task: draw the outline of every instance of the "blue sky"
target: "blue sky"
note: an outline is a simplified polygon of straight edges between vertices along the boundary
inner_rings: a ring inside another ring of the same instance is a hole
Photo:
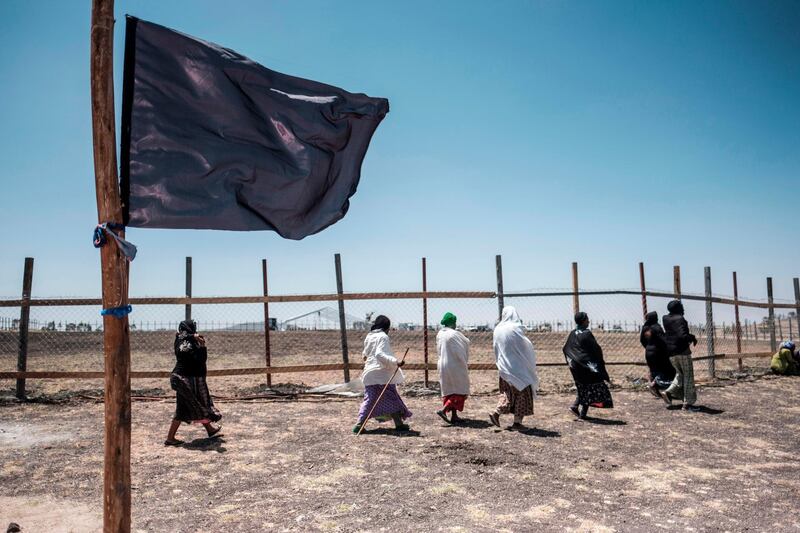
[[[703,265],[713,267],[715,292],[731,294],[730,271],[739,270],[741,295],[765,297],[765,275],[774,276],[777,296],[791,298],[791,278],[800,275],[796,197],[800,174],[800,5],[796,2],[274,2],[132,1],[116,2],[116,92],[119,105],[125,12],[230,47],[273,69],[390,99],[391,111],[376,133],[364,164],[361,184],[346,218],[320,234],[298,242],[281,240],[276,234],[132,229],[128,236],[141,250],[132,270],[132,295],[172,295],[182,291],[184,256],[194,256],[195,294],[257,294],[260,290],[260,258],[270,259],[272,288],[279,293],[334,291],[333,253],[343,254],[346,290],[417,290],[421,256],[429,258],[429,289],[493,290],[495,253],[503,254],[507,288],[568,287],[571,260],[581,264],[581,285],[587,288],[636,287],[638,261],[645,261],[651,286],[670,288],[672,264],[682,265],[685,291],[701,292]],[[2,163],[0,296],[18,295],[24,256],[36,257],[34,295],[99,295],[99,258],[89,239],[96,220],[89,104],[89,0],[73,2],[6,0],[0,3],[0,159]]]

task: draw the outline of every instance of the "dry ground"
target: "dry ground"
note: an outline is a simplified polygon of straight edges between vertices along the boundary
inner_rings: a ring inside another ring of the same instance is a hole
[[[496,402],[494,396],[477,396],[468,400],[468,426],[448,427],[432,413],[439,403],[435,397],[408,397],[414,431],[403,436],[372,424],[372,431],[357,438],[349,432],[359,405],[357,400],[301,400],[289,402],[221,402],[226,436],[207,441],[196,427],[183,427],[180,434],[191,442],[184,448],[163,448],[162,441],[173,406],[170,401],[136,402],[133,411],[133,530],[138,531],[626,531],[800,531],[800,517],[796,512],[800,486],[797,438],[800,425],[800,378],[766,378],[699,390],[705,413],[672,411],[644,392],[617,391],[615,409],[591,413],[596,419],[578,422],[566,409],[572,397],[564,393],[539,396],[528,431],[494,430],[483,415]],[[18,404],[6,398],[0,405],[0,527],[15,520],[25,532],[96,531],[101,525],[102,440],[102,404],[86,401]]]

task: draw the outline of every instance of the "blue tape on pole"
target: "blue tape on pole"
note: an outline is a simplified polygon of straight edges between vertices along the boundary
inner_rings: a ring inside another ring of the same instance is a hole
[[[120,319],[126,316],[132,312],[132,305],[122,306],[113,308],[103,309],[99,313],[104,316],[109,315],[113,316],[116,318]]]

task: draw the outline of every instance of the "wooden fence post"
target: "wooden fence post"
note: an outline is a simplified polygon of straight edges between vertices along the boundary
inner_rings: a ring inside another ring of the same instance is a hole
[[[192,257],[185,257],[185,295],[191,299],[192,293]],[[185,304],[185,320],[192,320],[191,304]]]
[[[265,363],[267,368],[271,368],[271,354],[270,331],[271,327],[269,315],[268,292],[268,273],[267,260],[262,258],[262,281],[264,301],[264,321],[265,343]],[[266,378],[268,388],[272,386],[272,376],[271,372],[268,372]]]
[[[573,296],[573,310],[576,315],[580,311],[579,292],[578,267],[578,262],[572,262],[572,274]]]
[[[343,293],[343,285],[342,276],[341,257],[339,253],[335,253],[335,266],[338,300],[338,304],[340,327],[341,339],[342,357],[344,368],[344,380],[347,384],[350,380],[349,357],[347,335],[347,326],[346,322],[344,301],[342,297]]]
[[[422,257],[422,270],[423,312],[423,332],[424,352],[423,350],[425,368],[424,373],[424,387],[429,388],[429,378],[428,361],[429,357],[428,334],[427,294],[426,258]]]
[[[496,255],[496,270],[497,290],[498,312],[498,321],[502,315],[502,310],[504,306],[504,297],[503,278],[502,263],[502,259],[501,255]]]
[[[645,273],[644,266],[643,262],[639,262],[639,274],[641,293],[641,298],[643,317],[647,315],[648,310],[645,279]]]
[[[676,264],[673,268],[673,275],[674,295],[675,299],[681,299],[681,279],[680,266]]]
[[[21,372],[25,372],[27,368],[27,361],[29,326],[30,304],[33,270],[34,264],[34,258],[30,257],[26,257],[24,263],[24,270],[22,288],[22,304],[20,308],[20,318],[19,323],[17,371]],[[20,400],[26,399],[26,381],[23,377],[16,380],[16,397]]]
[[[798,340],[800,340],[800,278],[793,278],[793,283],[795,298],[796,307],[795,312],[796,313],[795,318],[798,334]]]
[[[733,271],[733,284],[735,319],[734,331],[736,342],[737,355],[742,352],[742,333],[738,300],[738,288],[737,273]],[[738,370],[743,372],[743,361],[740,357],[738,360]]]
[[[773,283],[771,277],[767,277],[768,308],[768,324],[770,339],[770,348],[773,353],[777,351],[777,342],[775,326],[775,315],[773,303],[774,303],[773,294]]]
[[[708,372],[713,380],[715,377],[715,360],[713,357],[715,355],[714,328],[712,296],[711,275],[711,269],[707,265],[704,269],[705,289],[706,324],[706,334],[707,356],[712,356],[708,360]]]

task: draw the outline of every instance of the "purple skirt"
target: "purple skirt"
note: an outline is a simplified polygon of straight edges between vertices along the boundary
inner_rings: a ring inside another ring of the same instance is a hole
[[[378,403],[378,398],[385,385],[370,385],[365,387],[365,395],[359,411],[358,422],[363,423],[375,405],[370,418],[376,418],[380,422],[391,419],[391,415],[399,413],[402,419],[410,418],[412,414],[402,400],[397,391],[396,385],[392,384],[387,387],[383,395]]]

